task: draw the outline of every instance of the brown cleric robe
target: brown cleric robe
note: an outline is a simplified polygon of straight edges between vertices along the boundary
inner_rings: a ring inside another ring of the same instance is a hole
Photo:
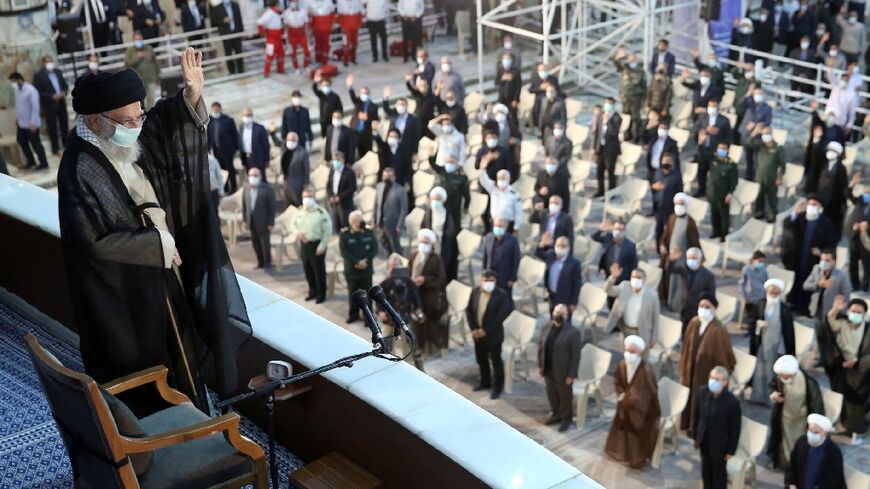
[[[615,375],[614,385],[617,395],[622,397],[618,404],[605,447],[605,453],[617,460],[628,463],[632,469],[642,469],[647,460],[651,458],[657,441],[660,412],[655,374],[645,361],[641,361],[630,382],[628,378],[626,361],[621,361]]]
[[[733,371],[736,361],[727,329],[715,318],[710,322],[703,334],[699,335],[701,323],[696,315],[687,326],[683,342],[679,365],[680,383],[690,389],[690,397],[682,416],[680,426],[682,430],[687,430],[692,426],[691,419],[696,399],[696,388],[707,384],[711,370],[718,365],[724,366],[729,372]],[[693,437],[693,432],[688,434]]]

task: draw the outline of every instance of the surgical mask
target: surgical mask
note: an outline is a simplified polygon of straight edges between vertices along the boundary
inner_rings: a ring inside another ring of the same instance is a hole
[[[752,29],[753,28],[744,26],[740,28],[740,32],[743,34],[750,34],[752,33]]]
[[[718,67],[718,63],[716,59],[710,59],[707,61],[707,65],[711,67]]]
[[[554,163],[548,163],[545,165],[545,169],[548,174],[553,175],[556,171],[558,166]]]
[[[242,123],[245,125],[250,125],[252,122],[252,117],[248,116],[243,116],[242,119]]]
[[[705,86],[709,84],[710,82],[710,78],[708,77],[703,76],[699,78],[700,83]]]
[[[603,106],[603,111],[608,113],[612,112],[614,108],[613,104],[609,103],[605,103]]]
[[[806,434],[808,445],[815,447],[820,446],[824,442],[825,438],[823,435],[813,432],[808,430]]]
[[[547,78],[548,78],[549,74],[547,71],[538,71],[537,73],[540,79],[543,80]]]
[[[823,260],[819,262],[819,266],[822,271],[828,271],[832,268],[832,264],[831,262]]]
[[[553,131],[553,135],[556,137],[562,137],[564,134],[564,130],[560,128],[554,128]]]
[[[717,156],[721,158],[727,158],[728,154],[728,150],[726,149],[717,149]]]
[[[553,250],[555,251],[555,255],[560,259],[565,257],[568,255],[569,249],[566,247],[557,247]]]
[[[635,290],[639,290],[642,289],[644,283],[643,279],[637,278],[631,278],[630,281],[631,288]]]
[[[712,393],[717,394],[721,392],[723,388],[722,384],[718,381],[718,380],[710,378],[712,379],[708,379],[708,390]]]
[[[258,186],[261,182],[261,177],[257,176],[248,176],[248,181],[251,186]]]
[[[811,221],[817,219],[821,213],[821,209],[815,205],[811,205],[806,207],[806,218]]]
[[[496,148],[498,144],[498,140],[493,138],[486,140],[486,144],[488,148],[493,149],[491,148]]]
[[[775,296],[770,294],[766,294],[766,299],[768,303],[774,303],[779,301],[779,297],[781,297],[777,295]]]
[[[509,181],[507,180],[503,180],[499,179],[498,181],[497,179],[497,186],[498,188],[503,190],[508,188],[509,184]]]
[[[612,230],[612,236],[613,238],[618,240],[619,239],[623,236],[624,232],[624,231],[619,229],[616,229]]]
[[[449,99],[444,103],[449,107],[453,107],[456,105],[456,101],[453,99]]]
[[[848,21],[850,24],[854,24],[857,23],[858,18],[854,16],[850,16],[848,20]]]
[[[700,267],[700,260],[696,259],[687,259],[686,261],[687,265],[691,270],[695,271],[699,269]]]
[[[512,49],[512,42],[508,41],[507,41],[503,43],[503,46],[505,50],[509,50]]]
[[[438,200],[434,200],[432,201],[431,202],[431,207],[435,210],[441,210],[444,208],[444,204],[442,201]]]
[[[447,163],[443,166],[445,166],[445,171],[448,173],[454,173],[457,169],[457,165],[453,163]]]
[[[685,215],[687,211],[687,206],[683,205],[675,205],[674,208],[674,212],[677,216],[681,216],[680,217]]]
[[[89,62],[88,64],[88,68],[92,71],[97,71],[99,67],[99,64],[96,62]]]
[[[718,114],[718,108],[714,107],[708,107],[707,109],[707,113],[710,118],[715,118]]]
[[[294,150],[296,149],[298,145],[298,141],[297,140],[293,140],[291,141],[286,141],[286,148],[289,150]]]
[[[45,64],[45,69],[50,72],[55,70],[56,66],[53,62],[50,62]]]
[[[808,41],[802,41],[800,44],[801,49],[805,50],[809,48],[810,44],[810,42]]]
[[[657,131],[657,134],[659,138],[663,139],[667,137],[668,135],[668,129],[659,128]]]
[[[419,58],[416,58],[418,65],[424,65],[426,61],[426,59],[421,57],[417,57]]]
[[[321,92],[322,92],[327,95],[331,93],[331,86],[327,85],[325,85],[321,87]]]
[[[503,59],[501,62],[502,66],[505,70],[510,69],[512,64],[512,60],[508,59]]]
[[[636,62],[632,62],[628,64],[631,69],[636,69],[638,65],[638,63]]]
[[[508,117],[503,113],[500,112],[495,114],[495,120],[500,123],[504,123]]]
[[[817,37],[821,37],[825,34],[825,30],[824,29],[820,29],[816,31],[816,35]]]
[[[766,22],[766,21],[768,17],[766,14],[761,14],[759,18],[762,23]]]
[[[849,321],[850,322],[857,325],[862,323],[864,319],[864,315],[860,313],[854,312],[848,312],[847,316]]]
[[[446,73],[449,73],[451,70],[451,65],[448,63],[442,63],[441,66],[441,70]]]
[[[396,108],[397,113],[400,115],[405,115],[407,112],[407,106],[405,105],[397,105]]]
[[[838,86],[843,89],[845,89],[848,85],[848,80],[844,79],[846,78],[841,78],[838,82]]]
[[[494,226],[492,229],[494,236],[499,237],[503,237],[506,231],[506,227]]]
[[[766,267],[765,266],[764,262],[755,262],[754,264],[753,262],[753,267],[757,270],[762,270]]]
[[[291,104],[295,107],[297,107],[301,105],[301,98],[299,97],[292,97],[291,100]]]
[[[342,120],[340,119],[332,119],[332,125],[337,127],[342,125]]]
[[[331,164],[335,170],[342,170],[344,167],[344,163],[340,160],[332,160]]]
[[[395,137],[388,137],[387,142],[389,146],[393,147],[398,146],[399,143],[399,139]]]
[[[641,358],[638,354],[631,352],[625,352],[624,354],[624,358],[627,364],[635,364],[639,363]]]
[[[137,140],[142,129],[142,127],[132,128],[128,128],[124,126],[110,122],[114,126],[115,130],[113,134],[109,138],[110,141],[115,144],[122,147],[131,147]]]
[[[442,126],[442,131],[446,134],[451,134],[453,131],[453,126],[449,124],[446,124]]]
[[[558,214],[561,210],[561,205],[557,204],[549,204],[548,209],[550,214]]]
[[[489,293],[491,294],[494,290],[496,285],[496,283],[492,281],[486,281],[481,283],[481,288],[484,292]]]
[[[428,243],[419,243],[418,246],[418,250],[420,254],[426,255],[432,252],[432,244]]]
[[[763,102],[764,100],[764,96],[762,95],[753,95],[753,101],[757,104],[759,104]]]
[[[761,137],[762,142],[766,143],[770,143],[773,139],[771,134],[762,134]]]
[[[363,102],[368,102],[370,99],[369,94],[365,93],[364,93],[360,95],[360,100]]]
[[[546,96],[550,101],[554,100],[556,96],[556,92],[554,91],[548,91],[546,92]]]
[[[838,50],[834,50],[833,49],[829,50],[829,56],[832,57],[836,57],[838,54]]]

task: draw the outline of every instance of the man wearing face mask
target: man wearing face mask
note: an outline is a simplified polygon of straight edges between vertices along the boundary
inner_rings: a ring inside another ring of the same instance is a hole
[[[819,176],[817,194],[821,199],[820,201],[834,228],[837,243],[841,236],[848,201],[851,196],[851,186],[846,168],[841,161],[843,150],[843,145],[833,140],[827,144],[827,149],[825,153],[826,164],[821,170]]]
[[[860,54],[863,52],[866,45],[865,38],[865,27],[863,23],[859,21],[857,11],[848,11],[848,5],[844,3],[839,13],[836,18],[836,22],[842,32],[840,43],[840,47],[847,60],[850,63],[857,61]]]
[[[666,226],[670,221],[671,216],[675,213],[674,199],[677,194],[681,194],[684,186],[677,155],[669,152],[663,152],[660,159],[660,177],[650,184],[653,192],[654,215],[656,220],[655,233],[655,239],[657,243],[661,240]],[[684,204],[682,210],[684,216],[687,210]]]
[[[354,131],[357,144],[358,157],[362,157],[372,150],[373,144],[372,122],[379,120],[378,107],[376,103],[371,99],[371,90],[367,87],[360,88],[358,97],[353,87],[354,78],[353,75],[347,75],[346,82],[351,100],[354,105],[354,112],[351,118],[350,125],[350,129]]]
[[[727,366],[715,365],[712,369],[703,371],[702,384],[698,386],[696,395],[692,396],[693,414],[689,435],[693,440],[694,446],[700,450],[702,487],[706,489],[726,489],[728,485],[727,462],[735,453],[738,447],[741,428],[741,410],[740,401],[729,391],[730,370]],[[684,412],[683,420],[687,417]]]
[[[828,418],[820,414],[814,413],[806,417],[807,431],[797,440],[790,456],[790,461],[785,470],[785,483],[789,489],[805,489],[820,488],[843,489],[847,488],[843,470],[843,458],[842,453],[838,446],[829,438],[829,434],[834,432],[833,424]]]
[[[540,63],[530,77],[530,84],[527,91],[535,95],[535,99],[533,107],[531,111],[531,122],[533,127],[538,127],[538,119],[541,106],[546,96],[547,91],[547,87],[553,87],[554,91],[554,100],[561,92],[559,82],[557,77],[549,71],[544,63]]]
[[[809,316],[817,320],[817,325],[821,326],[825,318],[833,306],[837,296],[847,297],[853,292],[849,279],[844,271],[836,267],[836,255],[832,249],[823,249],[820,254],[819,260],[802,284],[804,293],[812,294],[809,299]],[[823,358],[825,353],[822,353]]]
[[[756,303],[765,300],[765,284],[769,278],[766,266],[766,255],[760,250],[755,250],[752,255],[750,263],[744,266],[742,270],[738,285],[740,293],[745,305],[745,313],[746,327],[754,327],[754,322],[753,318],[760,313],[756,309]]]
[[[504,330],[503,323],[514,309],[509,291],[497,286],[497,274],[492,270],[484,270],[481,275],[480,284],[472,290],[466,310],[466,318],[474,341],[475,355],[480,371],[480,383],[472,390],[477,391],[491,389],[490,399],[498,399],[502,392],[504,384],[504,365],[501,355],[504,338]]]
[[[653,187],[656,187],[655,183],[666,179],[662,168],[663,164],[663,157],[666,153],[672,157],[668,159],[671,169],[680,168],[679,159],[679,147],[675,139],[669,136],[670,123],[663,121],[658,124],[655,133],[655,139],[646,143],[647,149],[646,159],[647,167],[647,179]],[[658,208],[659,199],[653,198],[653,209],[655,213]],[[653,189],[654,192],[659,192],[664,189],[663,185]],[[679,173],[678,169],[675,173]]]
[[[307,69],[310,63],[310,54],[306,30],[306,26],[309,22],[308,12],[297,0],[293,0],[288,3],[287,9],[282,14],[283,23],[287,26],[288,41],[290,48],[290,54],[294,68],[297,75],[301,74],[297,58],[297,49],[301,48],[303,55],[303,67]]]
[[[424,228],[417,232],[417,249],[412,252],[409,261],[411,272],[411,278],[419,290],[424,318],[414,324],[419,349],[422,354],[426,354],[427,350],[432,350],[436,356],[440,356],[440,349],[446,348],[447,330],[446,325],[441,324],[441,319],[447,309],[446,290],[447,282],[443,263],[440,256],[435,252],[434,248],[437,238],[432,230]]]
[[[253,121],[253,114],[251,108],[245,108],[242,117],[242,121],[238,129],[239,139],[239,148],[241,160],[244,168],[247,170],[251,168],[259,168],[262,175],[269,164],[270,156],[270,149],[269,136],[265,126]]]
[[[738,134],[734,135],[739,138],[739,142],[744,145],[744,157],[746,161],[746,180],[755,181],[755,148],[751,143],[751,138],[759,133],[754,132],[759,131],[764,128],[769,128],[772,122],[772,109],[765,99],[764,91],[762,87],[758,85],[753,85],[752,89],[748,91],[747,96],[743,98],[741,104],[744,109],[744,117],[739,125]]]
[[[649,110],[662,114],[665,118],[669,118],[669,112],[673,95],[673,83],[671,77],[666,75],[666,71],[667,67],[662,63],[653,71],[648,90],[649,97],[647,102],[647,106]]]
[[[669,41],[663,38],[658,41],[656,49],[653,54],[649,65],[650,73],[655,74],[658,70],[659,67],[664,66],[664,74],[669,78],[673,76],[676,65],[676,57],[669,50]]]
[[[146,99],[147,107],[153,107],[155,98],[154,96],[155,86],[159,80],[159,68],[154,50],[151,45],[145,45],[143,35],[138,32],[134,34],[133,46],[128,47],[125,52],[124,61],[124,65],[134,69],[142,79],[146,87]]]
[[[517,191],[510,186],[510,173],[506,170],[499,170],[496,177],[496,181],[492,180],[486,170],[493,157],[482,160],[481,167],[484,171],[479,173],[479,185],[490,195],[489,208],[489,219],[486,220],[489,228],[493,219],[503,219],[508,222],[508,232],[516,232],[521,227],[523,215],[522,199]]]
[[[854,204],[853,209],[848,218],[845,228],[848,234],[849,244],[849,275],[853,290],[867,291],[870,284],[870,250],[861,243],[867,240],[867,231],[870,220],[870,185],[865,185],[863,193],[859,196],[851,198]],[[863,269],[863,278],[859,277],[861,269]]]
[[[271,185],[261,175],[260,168],[252,167],[248,172],[248,181],[244,188],[242,201],[243,205],[242,214],[244,218],[244,224],[250,232],[251,240],[257,260],[257,268],[271,269],[271,250],[270,237],[274,225],[275,213],[275,196]]]
[[[234,158],[239,146],[239,135],[235,122],[232,117],[222,113],[222,108],[220,103],[216,101],[211,104],[211,112],[207,129],[209,149],[217,159],[222,169],[228,173],[224,192],[229,195],[235,192],[238,187]]]
[[[453,90],[447,91],[445,100],[436,97],[436,107],[439,114],[445,114],[450,116],[454,129],[463,135],[467,135],[468,129],[468,117],[463,106],[457,104],[456,95]]]
[[[815,51],[812,45],[810,36],[803,36],[799,41],[796,47],[791,50],[789,57],[794,60],[806,63],[812,63],[815,58]],[[808,78],[816,70],[804,66],[794,65],[791,73],[793,77]],[[790,84],[792,90],[800,91],[806,93],[813,93],[813,88],[812,84],[802,83],[793,79]]]
[[[357,145],[355,132],[347,126],[343,125],[341,112],[336,111],[332,113],[331,123],[327,130],[325,143],[323,148],[325,161],[330,162],[335,154],[340,153],[344,156],[346,161],[356,161],[356,157]]]
[[[642,470],[647,460],[651,459],[656,445],[658,434],[658,421],[661,413],[658,400],[658,386],[655,374],[652,369],[643,358],[647,345],[643,338],[635,335],[629,335],[624,338],[624,358],[618,365],[615,373],[614,388],[617,398],[616,412],[609,432],[604,450],[607,455],[621,462],[626,462],[631,469]]]
[[[827,74],[831,79],[830,83],[833,85],[824,111],[833,113],[833,125],[839,128],[844,137],[836,140],[845,143],[845,137],[849,135],[851,130],[851,126],[855,124],[855,120],[857,116],[856,111],[860,104],[860,100],[856,90],[849,83],[848,76],[838,74],[829,69]]]
[[[458,249],[456,237],[461,227],[461,223],[455,220],[452,214],[446,209],[447,193],[443,187],[435,186],[429,193],[429,204],[425,211],[421,226],[430,229],[435,233],[436,237],[433,247],[435,252],[441,256],[448,282],[457,277],[458,262]]]
[[[43,61],[43,68],[34,74],[33,86],[39,91],[40,101],[40,106],[45,118],[51,144],[51,150],[53,154],[58,155],[68,132],[68,119],[66,105],[67,86],[62,73],[56,66],[51,56],[44,56]],[[58,138],[58,126],[60,130],[60,142]]]
[[[529,219],[529,223],[536,223],[540,225],[540,236],[537,247],[534,254],[539,257],[544,257],[553,247],[556,240],[561,237],[566,237],[569,243],[573,244],[574,238],[574,227],[573,220],[570,215],[562,211],[564,207],[562,198],[558,195],[552,195],[549,199],[549,203],[548,208],[544,209],[542,203],[540,209],[536,208],[536,212],[531,213]]]
[[[39,129],[41,125],[40,112],[40,103],[38,90],[31,84],[26,82],[20,73],[14,72],[9,77],[10,82],[16,86],[15,99],[17,142],[26,159],[25,169],[36,169],[40,170],[49,169],[44,149],[39,136]],[[38,167],[32,152],[35,152],[39,162]]]
[[[868,397],[870,399],[870,329],[866,325],[867,303],[862,299],[851,299],[847,305],[844,296],[838,296],[835,300],[833,306],[826,316],[827,324],[823,331],[827,353],[824,367],[829,377],[832,390],[842,393],[844,397],[841,422],[846,431],[852,433],[852,445],[862,445],[863,435],[867,428],[866,418]]]
[[[303,205],[294,219],[293,227],[297,230],[297,238],[300,243],[300,257],[308,287],[306,301],[315,300],[318,304],[325,301],[326,289],[326,279],[325,256],[328,241],[333,231],[333,224],[329,212],[319,206],[315,198],[315,189],[310,185],[306,185],[303,189],[302,195]]]
[[[244,26],[240,8],[236,2],[231,0],[211,0],[210,14],[212,27],[217,27],[219,36],[225,36],[244,32]],[[225,56],[241,55],[242,51],[242,37],[235,37],[230,39],[226,39],[222,41]],[[244,62],[242,57],[226,61],[228,70],[230,74],[235,74],[244,72]]]
[[[320,70],[317,70],[313,79],[312,90],[319,100],[319,108],[321,132],[323,137],[327,137],[329,126],[330,128],[335,113],[339,112],[339,119],[343,113],[343,106],[339,96],[333,92],[331,80],[327,78],[323,78]]]
[[[152,2],[152,0],[143,0],[135,7],[132,21],[134,29],[142,34],[144,39],[152,39],[160,36],[160,26],[165,17],[163,12],[157,2]]]
[[[786,269],[795,271],[795,284],[804,284],[819,261],[822,251],[836,246],[836,234],[833,226],[827,216],[823,215],[820,198],[811,194],[808,200],[801,199],[797,202],[791,216],[783,221],[783,236],[782,261]],[[797,314],[809,315],[810,296],[803,288],[795,286],[789,294],[788,300]]]
[[[769,424],[770,430],[768,441],[767,453],[776,468],[783,469],[788,467],[791,455],[797,441],[805,435],[808,427],[806,419],[807,415],[815,413],[821,415],[825,414],[823,398],[817,381],[800,367],[798,360],[792,355],[783,355],[778,358],[773,366],[774,377],[769,385],[770,394],[769,398],[773,405]]]
[[[200,4],[197,0],[186,0],[181,6],[181,21],[182,29],[185,33],[204,29],[205,25],[205,15],[206,11],[204,3]],[[192,41],[202,39],[202,34],[188,37]]]
[[[433,63],[429,60],[427,50],[421,48],[416,51],[416,65],[412,73],[412,83],[416,84],[419,79],[425,79],[431,86],[434,78],[436,69]]]
[[[722,96],[722,90],[711,82],[711,70],[706,67],[699,70],[699,77],[697,81],[689,81],[690,74],[688,68],[684,69],[680,77],[681,84],[693,92],[692,104],[693,110],[693,119],[697,119],[699,115],[703,114],[707,107],[710,100],[720,100]]]
[[[508,182],[515,181],[519,176],[519,172],[511,151],[506,147],[499,144],[499,136],[495,129],[484,129],[484,143],[478,151],[476,156],[475,169],[483,169],[490,179],[496,179],[497,174],[502,170],[507,171],[509,175]]]
[[[646,273],[640,268],[631,271],[630,280],[616,284],[624,269],[615,262],[611,267],[609,276],[605,282],[605,292],[615,300],[609,313],[605,332],[610,333],[618,328],[624,338],[635,334],[651,347],[655,345],[658,337],[660,310],[660,304],[657,294],[653,289],[645,287]]]
[[[487,270],[493,270],[496,274],[497,286],[510,292],[517,279],[517,273],[522,254],[517,238],[511,233],[507,233],[507,224],[504,220],[496,219],[493,223],[492,230],[484,237],[484,253],[482,263],[482,267]]]
[[[381,138],[378,128],[380,127],[378,121],[372,122],[374,141],[378,149],[380,179],[383,180],[383,173],[387,167],[392,169],[395,183],[404,190],[407,186],[406,200],[413,198],[410,188],[413,172],[411,157],[407,149],[401,144],[401,136],[399,130],[395,128],[390,128],[388,132],[386,140]]]
[[[498,139],[498,145],[508,149],[513,163],[516,164],[520,159],[520,148],[522,140],[522,134],[515,120],[511,116],[511,109],[506,105],[498,103],[488,105],[486,111],[482,116],[483,133],[485,134],[490,131],[494,131]],[[517,169],[510,169],[512,174],[511,182],[515,181],[518,175],[514,175]]]
[[[753,20],[747,17],[742,19],[735,17],[733,21],[733,25],[731,33],[731,44],[737,47],[741,47],[749,49],[753,49],[753,39],[755,31]],[[733,61],[738,61],[741,57],[741,52],[736,49],[730,49],[728,55],[729,59]],[[749,53],[743,52],[742,58],[747,62],[752,63],[756,57]]]
[[[545,155],[549,158],[553,158],[560,168],[564,168],[567,173],[567,166],[573,154],[573,142],[566,136],[564,126],[558,122],[553,125],[552,135],[546,139],[544,143]]]
[[[250,334],[250,324],[217,220],[210,206],[210,185],[206,162],[206,108],[202,100],[203,77],[201,57],[190,47],[180,57],[185,89],[159,103],[145,114],[141,102],[145,97],[145,84],[132,68],[85,75],[77,80],[72,92],[73,108],[78,115],[58,172],[59,222],[69,288],[81,336],[81,348],[86,372],[101,383],[161,363],[169,368],[169,384],[189,395],[198,409],[208,412],[208,402],[200,373],[205,352],[196,345],[203,345],[212,353],[221,397],[236,391],[235,347],[228,328],[239,328],[243,335]],[[131,394],[135,401],[149,401],[151,397]]]
[[[570,209],[570,175],[566,166],[561,165],[555,157],[551,156],[546,156],[545,161],[544,168],[538,171],[534,187],[535,195],[533,198],[534,209],[538,212],[542,211],[551,197],[556,196],[560,197],[561,208]]]
[[[827,74],[827,81],[833,84],[837,80],[831,76],[834,72],[833,70],[845,70],[848,62],[844,54],[839,49],[839,44],[833,41],[829,42],[827,51],[824,48],[824,41],[831,40],[830,33],[826,32],[822,37],[817,48],[817,55],[829,70]]]
[[[619,95],[623,108],[623,112],[631,117],[630,125],[624,137],[626,141],[640,142],[641,134],[641,110],[646,93],[646,80],[644,70],[635,54],[627,54],[624,47],[620,47],[613,60],[615,66],[621,77],[619,91]]]
[[[374,215],[374,228],[379,231],[382,245],[388,255],[393,253],[402,254],[402,248],[398,237],[404,228],[404,222],[408,206],[408,196],[403,187],[397,183],[393,167],[386,167],[383,171],[381,180],[376,186],[376,197]]]
[[[685,328],[696,315],[698,311],[698,305],[702,297],[709,296],[715,297],[716,285],[716,278],[709,269],[703,266],[703,253],[701,249],[696,247],[691,247],[684,253],[677,246],[672,246],[666,264],[666,269],[669,273],[670,281],[669,287],[668,304],[672,311],[679,312],[683,325],[685,334]]]
[[[438,147],[434,162],[435,171],[439,172],[445,168],[447,164],[453,164],[455,169],[461,168],[464,164],[466,158],[465,147],[465,138],[463,134],[457,131],[449,114],[441,114],[430,121],[428,125],[428,130],[432,133],[436,140]]]
[[[756,126],[752,133],[752,139],[748,141],[748,146],[752,147],[757,169],[755,181],[760,184],[759,193],[754,205],[754,218],[759,219],[765,219],[769,222],[773,223],[778,210],[778,198],[777,194],[785,169],[785,149],[773,140],[773,136],[770,128],[766,126]]]
[[[557,304],[563,304],[568,307],[568,320],[576,308],[582,284],[582,267],[579,261],[570,254],[570,244],[566,236],[556,239],[553,249],[539,257],[545,260],[547,264],[545,272],[545,282],[549,295],[549,301],[551,312]]]
[[[300,146],[299,141],[299,136],[294,132],[289,132],[286,137],[285,142],[285,149],[281,157],[281,171],[284,178],[284,193],[287,206],[292,206],[299,207],[302,203],[302,191],[305,185],[309,184],[310,176],[310,161],[308,152],[304,146]]]
[[[513,37],[510,33],[504,33],[502,36],[502,46],[496,54],[497,58],[496,67],[496,75],[497,79],[500,78],[502,73],[505,68],[502,60],[505,60],[505,56],[509,56],[511,60],[510,66],[520,72],[522,72],[522,51],[515,45]]]
[[[615,100],[611,97],[606,97],[603,106],[596,105],[593,109],[593,115],[591,131],[593,152],[597,166],[597,175],[598,187],[594,198],[603,197],[605,192],[605,173],[607,177],[607,189],[615,188],[617,180],[614,173],[616,161],[621,153],[621,144],[619,140],[619,132],[622,120],[620,115],[615,110]]]
[[[441,58],[440,70],[437,71],[432,81],[432,85],[435,95],[445,101],[447,91],[453,91],[459,103],[463,103],[465,98],[464,83],[462,75],[452,68],[452,63],[448,57],[445,56]]]
[[[310,23],[314,42],[315,62],[322,66],[328,64],[330,55],[330,35],[333,29],[336,17],[335,6],[331,0],[309,0],[306,7],[309,15]],[[315,77],[315,83],[319,82],[317,75]],[[323,109],[320,114],[324,114]],[[331,114],[331,111],[326,113]]]
[[[385,112],[390,119],[390,123],[389,130],[397,129],[400,139],[400,151],[410,159],[412,155],[416,155],[419,148],[419,142],[424,132],[423,121],[418,120],[415,116],[409,113],[407,100],[403,97],[397,99],[393,109],[390,105],[391,87],[388,85],[383,88],[383,95],[382,106]],[[401,180],[402,176],[397,167],[397,175]],[[409,180],[410,182],[410,168],[408,169]]]
[[[350,226],[342,229],[339,239],[340,250],[344,264],[344,273],[347,285],[348,295],[348,315],[345,323],[350,324],[360,319],[359,314],[360,310],[351,298],[353,292],[360,289],[367,290],[372,287],[373,267],[373,259],[378,253],[377,239],[372,229],[368,227],[364,221],[362,212],[355,210],[349,214]]]
[[[353,198],[357,188],[356,180],[356,176],[353,170],[347,166],[345,157],[342,152],[336,152],[331,154],[329,159],[332,170],[329,175],[327,183],[327,193],[329,204],[330,213],[334,226],[335,232],[348,225],[348,215],[354,208]]]
[[[538,348],[538,371],[545,379],[547,395],[551,411],[550,417],[545,421],[546,425],[558,425],[560,433],[569,430],[573,421],[573,382],[577,377],[580,359],[582,336],[579,330],[571,324],[569,308],[566,304],[560,303],[552,307],[551,319],[541,332]]]
[[[789,307],[783,303],[785,284],[782,280],[773,278],[767,280],[764,284],[765,298],[755,304],[751,315],[747,315],[747,323],[753,327],[750,338],[750,354],[757,356],[757,362],[752,383],[752,394],[751,401],[765,406],[769,405],[769,400],[766,394],[766,387],[773,379],[773,366],[776,359],[782,354],[795,355],[795,345],[793,316]]]
[[[310,114],[308,108],[302,105],[302,93],[298,90],[294,90],[291,94],[291,105],[285,108],[282,113],[281,134],[282,139],[286,140],[287,136],[290,132],[296,133],[298,140],[298,144],[303,147],[310,148],[310,144],[314,137],[311,126]]]
[[[698,149],[697,153],[698,169],[698,190],[694,197],[702,197],[707,195],[707,180],[712,162],[718,158],[718,148],[724,144],[726,152],[725,158],[727,159],[727,152],[732,140],[732,132],[730,122],[726,117],[719,112],[719,102],[711,99],[708,103],[706,111],[698,115],[694,127]]]
[[[498,102],[510,108],[510,117],[513,124],[517,124],[517,109],[519,102],[522,85],[521,73],[517,67],[513,65],[514,59],[512,55],[506,52],[501,57],[499,74],[497,74],[496,83],[498,90]]]
[[[412,73],[405,73],[405,85],[409,92],[415,103],[414,117],[418,120],[425,123],[427,121],[431,122],[434,116],[437,98],[430,88],[429,82],[419,76],[415,84],[411,82],[414,77]],[[433,140],[435,137],[428,129],[428,127],[424,127],[424,135]]]
[[[559,94],[558,87],[550,84],[542,84],[541,87],[543,91],[544,95],[537,109],[535,120],[541,139],[545,140],[551,135],[556,123],[559,123],[562,128],[566,127],[567,123],[567,110],[564,97]]]
[[[618,264],[621,269],[621,273],[615,283],[618,284],[629,279],[632,270],[637,269],[638,259],[635,243],[625,236],[625,223],[621,218],[611,222],[605,215],[597,230],[591,237],[595,241],[602,244],[602,253],[599,263],[599,270],[608,274],[612,269],[613,264]]]
[[[721,141],[716,149],[716,153],[709,170],[710,176],[709,185],[707,189],[707,196],[711,206],[712,233],[711,238],[719,238],[722,243],[729,232],[730,222],[730,205],[732,197],[732,192],[736,189],[739,178],[737,164],[728,157],[728,144]]]

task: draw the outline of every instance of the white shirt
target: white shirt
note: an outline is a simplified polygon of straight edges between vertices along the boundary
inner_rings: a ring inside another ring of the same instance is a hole
[[[257,20],[257,25],[269,30],[282,30],[283,28],[282,16],[273,9],[268,7],[263,14]]]
[[[362,0],[337,0],[336,7],[339,15],[353,15],[362,13],[363,9]]]
[[[292,28],[297,28],[304,27],[307,22],[308,24],[308,15],[306,11],[302,9],[294,10],[289,9],[284,11],[282,15],[284,23],[288,26]]]
[[[439,123],[433,121],[428,124],[429,129],[436,137],[438,147],[435,164],[442,167],[449,162],[451,156],[454,160],[458,167],[462,167],[466,161],[465,156],[465,138],[463,134],[455,129],[449,134],[445,133]]]
[[[660,160],[666,138],[658,138],[653,144],[651,150],[651,166],[655,169],[660,168]]]
[[[389,10],[386,0],[366,0],[366,19],[372,21],[382,21],[386,19]]]
[[[626,366],[627,382],[630,384],[632,381],[637,369],[641,362],[633,363],[625,361]]]
[[[632,289],[632,292],[626,304],[623,315],[623,320],[628,327],[636,328],[639,322],[641,305],[642,302],[643,290],[636,292]]]
[[[251,153],[252,149],[252,123],[243,126],[242,133],[242,153]]]
[[[343,168],[340,170],[334,170],[333,172],[333,176],[332,185],[333,195],[337,195],[339,190],[338,191],[339,187],[342,171],[343,173]]]
[[[835,110],[835,123],[837,126],[844,127],[854,124],[858,102],[856,92],[848,87],[845,89],[840,88],[835,80],[830,96],[826,105],[826,110],[831,109]]]
[[[200,14],[200,10],[195,1],[188,1],[188,8],[192,15],[194,19],[196,27],[198,28],[202,27],[202,18]]]
[[[489,176],[484,169],[479,176],[479,184],[490,194],[490,213],[493,220],[498,219],[503,219],[507,221],[513,221],[515,230],[519,229],[523,222],[523,212],[522,201],[517,191],[510,187],[504,190],[499,189],[495,183]]]
[[[333,4],[331,0],[311,0],[308,6],[308,10],[312,16],[326,16],[331,14],[334,12],[334,8]]]
[[[399,0],[397,6],[397,11],[401,17],[411,17],[418,18],[423,16],[425,6],[423,0]]]

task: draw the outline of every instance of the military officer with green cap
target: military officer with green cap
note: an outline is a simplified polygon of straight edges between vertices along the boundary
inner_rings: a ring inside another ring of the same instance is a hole
[[[627,54],[625,48],[620,48],[613,60],[617,70],[621,73],[620,90],[620,98],[623,105],[623,112],[631,116],[631,122],[624,139],[636,142],[640,141],[642,131],[641,114],[647,86],[645,73],[635,54]]]
[[[738,167],[729,157],[729,144],[725,142],[720,142],[717,147],[716,152],[710,166],[707,188],[707,195],[711,208],[713,234],[711,238],[720,238],[720,241],[725,241],[725,237],[728,233],[730,217],[729,213],[732,194],[738,183]]]
[[[652,79],[649,85],[649,95],[647,105],[649,109],[660,114],[663,120],[670,121],[669,113],[673,94],[672,79],[666,75],[666,65],[660,64],[656,69]]]
[[[357,209],[350,213],[348,218],[350,226],[341,229],[339,242],[341,255],[344,261],[344,273],[348,288],[348,299],[349,305],[347,323],[352,323],[359,319],[359,309],[350,298],[351,294],[358,289],[367,290],[372,287],[373,267],[372,259],[376,256],[378,249],[377,240],[375,234],[371,228],[365,225],[362,212]]]
[[[766,218],[768,222],[773,222],[777,213],[777,206],[778,202],[777,193],[785,167],[785,149],[773,140],[771,128],[759,123],[752,132],[752,137],[749,143],[754,148],[756,168],[755,181],[761,185],[754,207],[754,217],[758,219]]]

